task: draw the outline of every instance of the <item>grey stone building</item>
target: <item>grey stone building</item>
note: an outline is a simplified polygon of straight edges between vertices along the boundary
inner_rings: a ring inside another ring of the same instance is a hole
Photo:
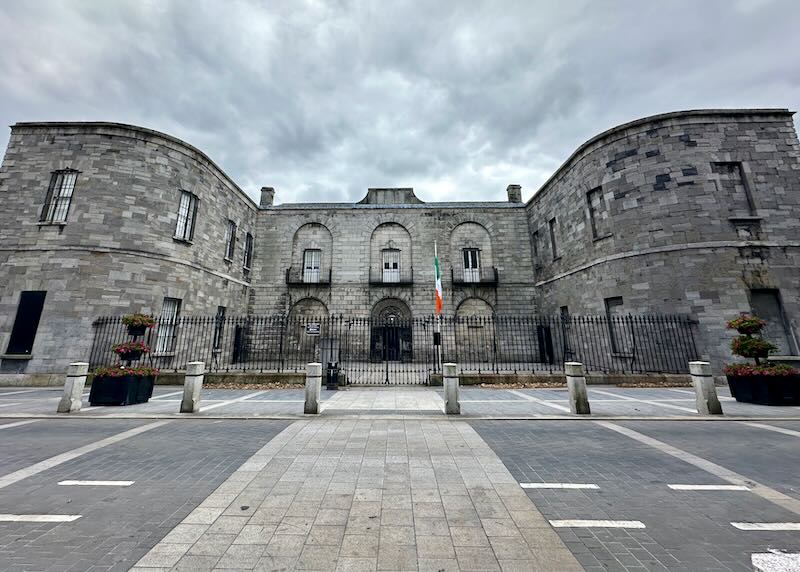
[[[140,312],[164,316],[187,315],[394,316],[406,318],[432,314],[434,242],[441,262],[446,315],[456,316],[681,313],[696,318],[700,353],[718,365],[729,356],[725,319],[750,310],[771,319],[769,335],[780,343],[781,353],[796,354],[800,277],[800,147],[788,109],[684,111],[644,118],[608,130],[581,145],[526,204],[517,185],[508,185],[508,201],[424,203],[409,189],[370,189],[359,203],[273,204],[275,191],[266,186],[257,205],[204,153],[173,137],[139,127],[109,123],[19,123],[14,125],[0,174],[0,375],[59,375],[69,362],[86,358],[92,344],[92,323],[98,316]]]

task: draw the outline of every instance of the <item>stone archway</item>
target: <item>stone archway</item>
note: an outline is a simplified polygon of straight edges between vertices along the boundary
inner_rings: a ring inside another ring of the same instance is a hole
[[[402,300],[395,298],[385,298],[376,303],[371,313],[370,326],[370,355],[372,361],[410,362],[413,358],[413,326],[411,313],[407,305]]]

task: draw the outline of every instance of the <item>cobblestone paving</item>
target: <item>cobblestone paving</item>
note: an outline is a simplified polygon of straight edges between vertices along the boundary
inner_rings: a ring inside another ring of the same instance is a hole
[[[645,529],[559,528],[557,533],[588,572],[615,571],[752,571],[749,554],[774,549],[800,551],[800,537],[797,532],[747,532],[734,529],[730,522],[797,522],[800,516],[746,491],[673,491],[667,484],[728,484],[722,479],[653,448],[595,424],[567,422],[478,421],[471,424],[501,458],[519,483],[575,483],[599,485],[597,490],[527,490],[528,495],[547,519],[638,520],[645,524]],[[738,458],[736,470],[755,480],[781,483],[790,491],[800,487],[797,457],[798,442],[795,437],[777,435],[771,463],[753,462],[752,450],[769,446],[773,434],[736,423],[698,423],[684,422],[624,423],[676,447],[702,454],[718,450],[712,458],[723,465]]]
[[[0,490],[0,514],[80,514],[82,518],[70,523],[42,523],[0,522],[0,571],[74,571],[127,570],[212,492],[222,482],[262,445],[288,424],[280,421],[243,422],[234,420],[175,422],[82,456],[20,481]],[[6,450],[28,451],[24,458],[29,465],[50,456],[147,422],[113,420],[44,420],[28,425],[0,430],[0,476],[17,469],[22,456],[15,456],[12,463],[7,463]],[[58,486],[58,481],[69,480],[134,480],[130,487]]]
[[[318,420],[297,422],[258,452],[136,564],[136,571],[167,569],[344,570],[534,570],[568,572],[581,569],[493,452],[467,424],[447,421],[351,420]]]

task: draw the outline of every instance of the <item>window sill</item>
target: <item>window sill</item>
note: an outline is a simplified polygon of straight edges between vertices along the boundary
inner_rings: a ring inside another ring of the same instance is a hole
[[[152,358],[153,357],[156,358],[173,357],[175,356],[175,352],[161,352],[159,353],[154,353],[150,354]]]
[[[552,262],[556,262],[560,260],[561,260],[562,256],[558,256],[554,258],[553,257]]]
[[[227,257],[223,257],[223,261],[228,264],[231,264],[233,261],[233,259]]]
[[[193,241],[178,237],[179,236],[173,236],[173,241],[185,244],[190,246],[193,245]]]
[[[628,359],[632,359],[634,358],[634,354],[630,353],[616,352],[611,352],[611,356],[617,358]]]
[[[66,221],[57,222],[53,221],[40,221],[36,223],[36,225],[41,227],[46,226],[52,226],[63,227],[67,225]]]
[[[613,233],[609,233],[604,235],[596,237],[593,238],[593,242],[595,243],[611,237],[613,236]]]
[[[0,354],[0,359],[9,360],[31,360],[33,356],[32,354]]]
[[[762,217],[753,215],[751,216],[736,216],[728,217],[729,221],[734,223],[739,222],[760,222],[762,219]]]

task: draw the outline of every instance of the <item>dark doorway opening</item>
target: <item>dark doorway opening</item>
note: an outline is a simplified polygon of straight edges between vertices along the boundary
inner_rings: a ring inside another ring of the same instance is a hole
[[[15,319],[6,353],[18,355],[27,355],[31,354],[47,291],[25,291],[21,293]]]

